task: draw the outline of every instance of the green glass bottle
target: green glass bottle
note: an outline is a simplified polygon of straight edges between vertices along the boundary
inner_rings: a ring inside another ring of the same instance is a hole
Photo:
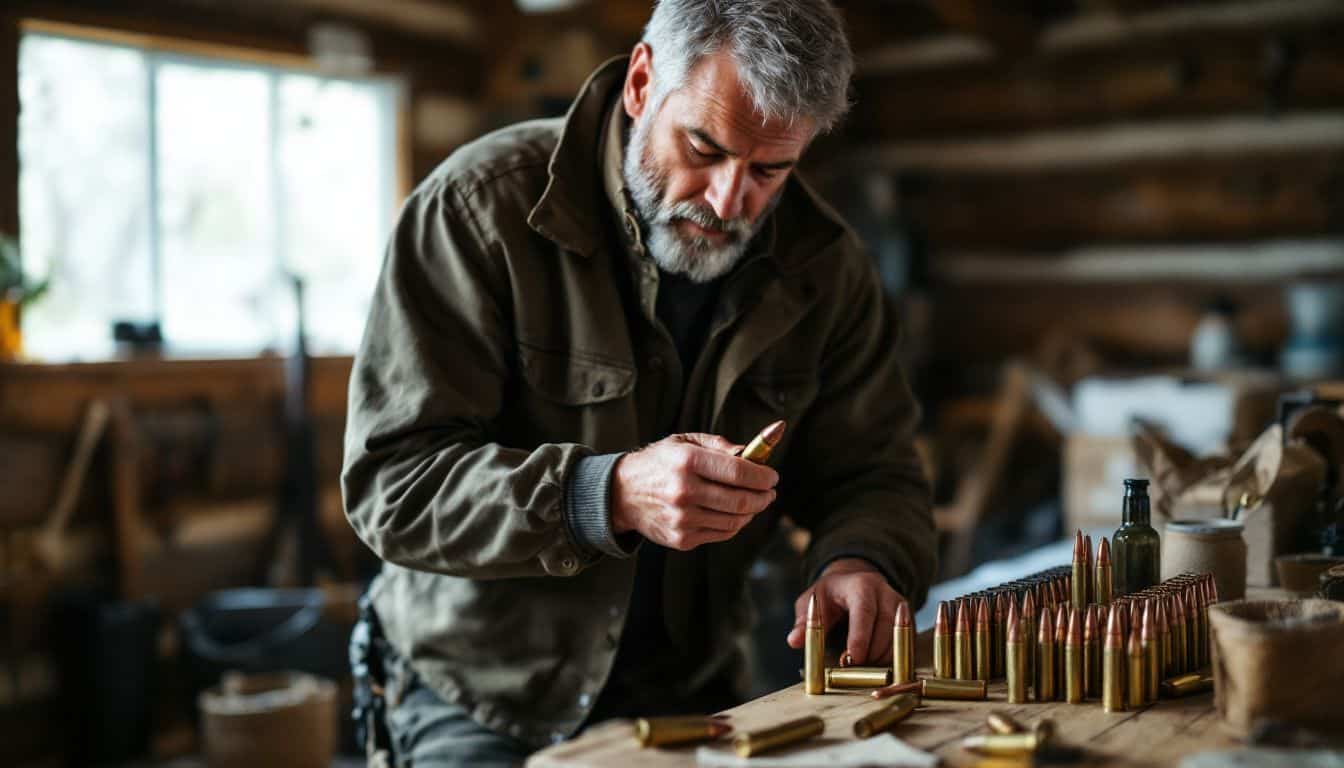
[[[1148,479],[1130,479],[1124,480],[1125,492],[1122,507],[1122,525],[1115,533],[1111,541],[1114,588],[1117,595],[1131,594],[1157,583],[1160,578],[1160,540],[1157,532],[1150,524],[1151,511],[1147,490],[1149,483]]]

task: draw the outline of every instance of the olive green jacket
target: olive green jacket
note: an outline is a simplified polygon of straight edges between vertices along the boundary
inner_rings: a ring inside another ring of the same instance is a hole
[[[916,606],[923,601],[934,568],[936,542],[926,484],[910,438],[919,412],[897,363],[897,326],[869,258],[843,222],[794,173],[753,254],[726,277],[705,347],[685,386],[673,341],[655,317],[658,273],[653,262],[624,250],[601,182],[599,148],[605,116],[624,77],[623,58],[594,72],[564,119],[527,122],[491,134],[457,150],[412,193],[395,224],[352,375],[342,483],[347,517],[362,540],[386,563],[370,591],[386,635],[428,685],[490,728],[535,745],[563,739],[578,730],[607,678],[623,630],[637,556],[598,552],[577,542],[566,519],[566,486],[583,457],[627,451],[665,436],[655,425],[718,433],[743,444],[768,422],[784,418],[790,425],[770,461],[782,473],[778,501],[728,541],[668,555],[664,608],[670,636],[704,661],[689,687],[740,662],[735,643],[751,622],[744,587],[748,567],[783,515],[811,532],[806,578],[838,556],[869,558]],[[686,588],[691,573],[708,574],[709,584]]]

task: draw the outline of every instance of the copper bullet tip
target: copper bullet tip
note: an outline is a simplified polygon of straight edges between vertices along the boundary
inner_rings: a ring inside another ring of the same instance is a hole
[[[727,723],[715,722],[710,727],[711,738],[718,738],[733,732],[733,726]]]
[[[816,595],[813,591],[809,596],[807,611],[807,625],[814,628],[823,626],[823,622],[817,604]]]
[[[909,606],[907,602],[903,601],[898,604],[895,615],[895,626],[900,627],[912,627],[912,619]]]
[[[1084,615],[1083,622],[1082,632],[1084,640],[1090,643],[1098,636],[1098,614],[1096,604],[1089,605]]]
[[[1056,639],[1061,642],[1067,639],[1068,625],[1068,612],[1064,605],[1060,605],[1057,610],[1055,620],[1055,627]]]
[[[1105,565],[1110,565],[1111,561],[1110,546],[1106,537],[1101,537],[1098,545],[1096,563],[1098,566]]]
[[[1005,621],[1010,627],[1014,624],[1020,622],[1020,619],[1016,603],[1016,601],[1010,599],[1007,601],[1008,605]]]
[[[1105,640],[1105,646],[1114,649],[1120,649],[1124,647],[1124,639],[1118,614],[1114,611],[1112,611],[1107,622]]]
[[[1035,601],[1032,593],[1029,589],[1024,595],[1022,603],[1024,616],[1031,617],[1036,616],[1036,610]]]
[[[1073,556],[1073,562],[1082,562],[1086,560],[1086,552],[1082,530],[1078,529],[1076,533]]]
[[[969,633],[971,629],[971,624],[966,602],[962,602],[958,608],[956,622],[956,632],[962,632]]]
[[[1142,645],[1140,637],[1140,631],[1137,625],[1130,634],[1127,649],[1127,654],[1131,656],[1138,656],[1142,654]]]
[[[1021,622],[1014,606],[1009,609],[1007,621],[1006,640],[1007,643],[1019,643],[1023,642]]]
[[[759,434],[762,441],[772,448],[776,446],[785,431],[786,421],[780,420],[769,425]]]
[[[1054,627],[1050,617],[1050,613],[1048,609],[1042,609],[1038,623],[1038,642],[1045,644],[1052,644],[1054,640]]]
[[[978,602],[976,620],[977,627],[988,627],[990,619],[989,608],[989,604],[987,598],[980,598]]]
[[[1156,619],[1152,601],[1145,601],[1140,624],[1141,635],[1142,637],[1151,639],[1155,638],[1157,629],[1155,625]]]
[[[1067,627],[1066,640],[1069,645],[1081,645],[1083,640],[1083,629],[1080,609],[1074,608],[1070,610]]]
[[[1187,612],[1185,608],[1185,603],[1180,593],[1178,591],[1172,598],[1173,612],[1173,622],[1182,624],[1186,622]]]
[[[938,605],[935,617],[935,621],[934,625],[936,634],[947,634],[949,621],[948,606],[947,601],[941,601]]]

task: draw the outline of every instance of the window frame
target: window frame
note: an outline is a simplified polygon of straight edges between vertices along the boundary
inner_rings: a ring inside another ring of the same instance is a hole
[[[379,197],[384,200],[379,223],[384,232],[390,232],[398,208],[410,191],[411,167],[409,86],[404,75],[376,70],[365,74],[335,73],[324,70],[316,59],[305,54],[241,46],[36,18],[19,19],[17,44],[30,35],[135,51],[143,56],[146,93],[147,188],[146,193],[153,321],[161,324],[164,316],[162,229],[161,225],[157,73],[164,64],[239,70],[264,75],[267,84],[269,117],[267,128],[270,177],[265,190],[276,216],[269,246],[272,260],[278,270],[287,267],[286,220],[288,215],[281,205],[285,185],[280,170],[280,80],[284,75],[301,74],[332,81],[375,85],[380,103],[380,147],[390,147],[388,165],[381,175]],[[245,355],[242,348],[215,350],[224,354],[174,354],[170,339],[162,352],[164,358],[221,359],[267,356],[271,351],[264,348]],[[114,356],[58,362],[72,364],[116,361]]]

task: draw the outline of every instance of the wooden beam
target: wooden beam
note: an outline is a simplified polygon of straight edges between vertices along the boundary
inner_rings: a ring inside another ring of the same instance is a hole
[[[1056,49],[1021,60],[999,61],[966,42],[926,43],[920,56],[906,56],[899,70],[871,70],[855,80],[856,105],[846,124],[847,135],[858,141],[1037,129],[1111,122],[1272,111],[1337,108],[1344,100],[1344,18],[1313,21],[1291,18],[1276,26],[1190,31],[1114,42],[1057,44]]]
[[[1084,243],[1153,243],[1251,240],[1271,238],[1329,236],[1344,233],[1344,146],[1332,150],[1249,154],[1119,164],[1106,167],[1001,173],[923,173],[904,184],[904,210],[913,224],[936,249],[1056,249]]]
[[[1039,282],[1056,284],[1157,283],[1204,283],[1241,289],[1248,285],[1279,284],[1299,279],[1322,279],[1344,274],[1344,240],[1285,240],[1247,244],[1212,244],[1133,247],[1084,247],[1049,253],[1009,252],[949,252],[938,255],[932,271],[940,284],[1000,284],[1011,290]]]
[[[1013,173],[1120,166],[1127,163],[1169,161],[1295,151],[1334,152],[1344,147],[1344,111],[1326,111],[1273,118],[1259,115],[1242,115],[1210,119],[1139,124],[1120,123],[1098,128],[1035,132],[1001,138],[889,142],[861,147],[852,153],[845,168],[847,174],[857,169],[881,169],[904,172],[957,173]]]
[[[933,292],[932,349],[934,378],[958,377],[972,362],[988,367],[1013,357],[1033,354],[1047,338],[1064,332],[1087,343],[1113,365],[1144,367],[1185,364],[1188,360],[1190,340],[1207,304],[1216,298],[1229,298],[1240,307],[1238,329],[1252,351],[1271,356],[1287,335],[1287,320],[1282,295],[1286,283],[1222,283],[1203,281],[1112,281],[1085,283],[1034,280],[1013,285],[1000,282],[940,283]]]

